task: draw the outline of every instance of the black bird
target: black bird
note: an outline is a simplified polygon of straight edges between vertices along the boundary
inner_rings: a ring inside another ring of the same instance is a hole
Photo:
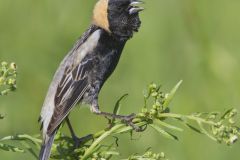
[[[99,0],[95,6],[91,25],[87,30],[75,44],[70,52],[65,57],[60,64],[55,74],[51,83],[43,105],[39,121],[40,120],[42,124],[43,136],[43,142],[39,157],[40,160],[45,160],[49,159],[52,144],[54,140],[54,137],[59,127],[64,120],[66,120],[72,135],[75,141],[79,140],[75,135],[67,116],[73,107],[78,103],[86,103],[90,105],[90,110],[96,114],[120,119],[126,122],[126,124],[131,125],[135,130],[139,129],[130,121],[134,118],[134,114],[126,116],[120,115],[113,115],[113,114],[100,111],[98,103],[98,95],[104,83],[114,70],[118,62],[126,42],[132,37],[134,32],[137,32],[140,26],[141,22],[139,18],[139,12],[144,9],[138,5],[143,2],[139,0]]]

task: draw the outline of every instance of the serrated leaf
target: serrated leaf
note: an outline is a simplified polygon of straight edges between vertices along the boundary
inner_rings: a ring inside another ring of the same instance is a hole
[[[150,124],[150,126],[161,134],[165,137],[173,140],[178,140],[177,136],[174,135],[168,132],[161,128],[157,125],[154,124]]]
[[[18,147],[6,144],[0,143],[0,149],[2,150],[14,152],[19,152],[23,153],[24,151],[24,150]]]
[[[180,86],[183,81],[182,80],[178,82],[174,88],[173,88],[165,99],[164,103],[163,104],[164,109],[165,108],[169,105],[173,98],[176,92]]]

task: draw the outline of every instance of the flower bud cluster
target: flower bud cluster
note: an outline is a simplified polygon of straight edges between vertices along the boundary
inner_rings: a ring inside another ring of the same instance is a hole
[[[0,95],[6,95],[11,91],[15,90],[16,89],[16,85],[17,67],[15,63],[10,63],[10,64],[6,62],[1,62],[0,67]]]
[[[238,140],[238,138],[240,135],[240,128],[236,126],[235,118],[237,114],[237,110],[235,109],[231,109],[227,111],[226,111],[223,116],[221,116],[220,120],[215,124],[217,125],[213,125],[211,129],[212,131],[212,133],[217,140],[217,141],[221,143],[223,142],[227,144],[228,145],[230,145],[234,143]]]
[[[160,90],[161,86],[156,85],[155,83],[151,83],[148,87],[148,91],[144,94],[144,98],[145,104],[141,112],[137,115],[140,117],[147,117],[151,119],[156,118],[157,118],[160,113],[163,113],[167,111],[169,109],[165,108],[164,107],[163,103],[164,105],[165,99],[167,94],[166,94],[161,91]],[[150,102],[151,102],[151,104],[147,104]],[[152,106],[150,107],[148,109],[148,106]]]

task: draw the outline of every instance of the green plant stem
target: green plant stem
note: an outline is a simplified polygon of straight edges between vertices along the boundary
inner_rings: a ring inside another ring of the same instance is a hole
[[[100,132],[94,135],[95,136],[99,136],[91,145],[86,151],[82,158],[83,160],[88,158],[90,154],[94,152],[94,148],[96,148],[96,147],[100,142],[113,133],[115,133],[113,132],[124,126],[124,124],[117,124],[108,131],[103,131],[105,132],[100,131]],[[101,136],[98,135],[102,134],[101,135]]]
[[[217,139],[207,132],[201,122],[198,121],[198,124],[201,129],[203,133],[213,140],[216,141],[217,141]]]
[[[215,122],[211,121],[198,117],[190,115],[191,116],[184,116],[187,118],[191,120],[194,120],[199,123],[203,123],[211,125],[217,125]]]
[[[183,115],[171,113],[161,113],[160,115],[159,113],[159,118],[176,118],[184,120],[185,119],[193,120],[199,123],[203,123],[211,125],[217,125],[215,122],[204,119],[200,117],[198,117],[191,115]]]

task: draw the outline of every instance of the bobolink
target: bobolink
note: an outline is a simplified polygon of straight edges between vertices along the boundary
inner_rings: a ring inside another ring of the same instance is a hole
[[[120,119],[125,121],[129,125],[134,126],[131,121],[134,117],[134,113],[128,116],[118,115],[114,115],[110,113],[103,112],[99,110],[98,97],[100,90],[106,80],[111,74],[115,68],[119,60],[121,54],[126,42],[132,37],[134,32],[137,32],[140,26],[139,12],[144,9],[138,5],[142,2],[138,0],[99,0],[95,6],[93,13],[93,17],[91,25],[73,47],[73,48],[65,57],[59,66],[55,74],[51,83],[43,105],[40,117],[40,120],[42,124],[43,136],[43,143],[39,157],[40,160],[49,160],[51,147],[56,133],[61,123],[66,120],[72,135],[77,144],[77,139],[72,129],[71,125],[67,116],[73,107],[78,103],[83,102],[89,104],[92,112],[97,114]]]

